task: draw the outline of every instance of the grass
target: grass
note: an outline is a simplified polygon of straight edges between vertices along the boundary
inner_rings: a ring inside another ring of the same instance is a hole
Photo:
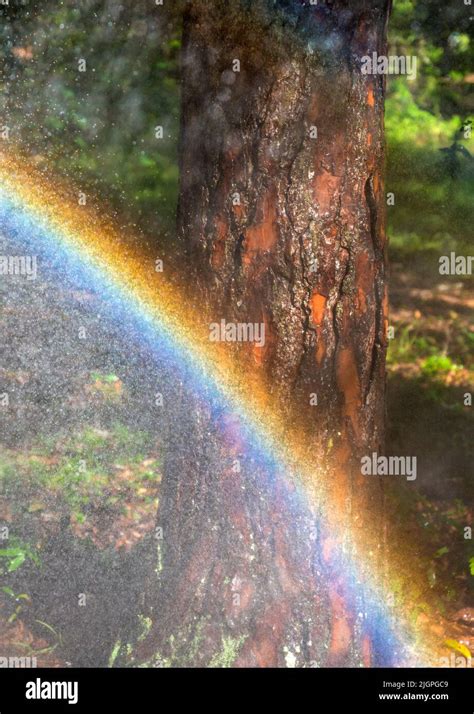
[[[129,523],[130,527],[153,519],[157,505],[157,489],[160,479],[160,460],[156,443],[148,434],[133,431],[118,423],[110,431],[88,428],[74,435],[45,441],[27,451],[5,450],[0,461],[0,485],[4,505],[11,519],[34,519],[38,521],[53,522],[65,517],[69,519],[78,536],[93,535],[97,543],[114,522],[120,522],[123,528]]]
[[[158,498],[158,489],[161,477],[160,456],[155,436],[128,428],[120,423],[107,430],[87,428],[72,434],[39,440],[37,444],[21,451],[10,449],[3,450],[0,459],[0,523],[5,523],[0,532],[0,642],[39,656],[46,667],[61,662],[51,657],[59,642],[50,643],[44,630],[50,626],[43,621],[43,631],[38,631],[36,611],[41,602],[36,604],[35,585],[44,568],[51,570],[52,546],[55,562],[77,553],[86,560],[97,578],[104,578],[114,557],[118,557],[122,563],[126,561],[125,552],[132,551],[155,526]],[[70,567],[64,561],[61,567]],[[87,577],[81,569],[81,578]]]

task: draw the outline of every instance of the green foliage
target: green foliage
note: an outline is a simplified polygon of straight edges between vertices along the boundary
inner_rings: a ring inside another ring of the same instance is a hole
[[[12,542],[5,548],[0,549],[0,574],[11,573],[16,571],[28,559],[35,563],[37,565],[39,565],[39,558],[33,550],[31,546],[17,539],[12,539]]]
[[[437,276],[439,256],[453,250],[469,255],[470,247],[468,239],[474,220],[474,206],[472,200],[472,181],[474,177],[474,162],[460,153],[441,151],[452,146],[454,141],[472,153],[472,140],[459,130],[466,124],[472,109],[469,97],[469,83],[466,78],[472,65],[474,47],[469,38],[469,14],[463,4],[449,0],[440,11],[433,0],[395,0],[389,28],[390,53],[415,55],[417,59],[417,78],[409,82],[406,77],[389,77],[386,107],[386,130],[388,146],[387,190],[395,194],[395,207],[388,209],[389,229],[392,259],[405,265],[412,265],[422,274]],[[455,161],[455,180],[452,174]]]
[[[424,360],[421,366],[422,372],[428,376],[432,376],[448,372],[456,368],[456,366],[449,357],[442,355],[433,355]]]
[[[180,10],[179,4],[158,9],[145,0],[119,5],[100,0],[66,1],[59,6],[50,0],[28,12],[25,8],[2,8],[6,21],[0,29],[4,41],[0,53],[8,70],[9,90],[0,101],[0,110],[16,128],[16,139],[20,139],[39,163],[47,163],[84,187],[89,186],[93,195],[111,201],[154,236],[167,231],[174,223],[178,176]],[[396,210],[388,212],[395,257],[428,251],[448,250],[464,242],[474,219],[469,182],[469,167],[462,161],[460,180],[454,191],[442,166],[440,149],[450,145],[461,120],[470,114],[466,76],[472,66],[473,45],[469,37],[469,13],[461,2],[449,0],[440,13],[435,0],[395,0],[389,27],[390,52],[417,55],[417,79],[411,83],[405,77],[389,78],[386,120],[389,153],[387,190],[396,194]],[[30,48],[32,58],[20,60],[13,51],[17,48]],[[87,71],[78,72],[78,59],[87,58]],[[163,126],[164,139],[155,139],[155,126]],[[28,109],[25,113],[20,97],[29,97]]]
[[[455,181],[440,149],[451,146],[453,136],[460,124],[460,119],[456,116],[449,123],[437,118],[420,109],[409,95],[409,109],[400,102],[400,95],[392,95],[387,101],[387,138],[389,146],[388,161],[387,190],[394,193],[396,204],[394,208],[388,208],[389,229],[392,256],[397,261],[421,268],[421,272],[429,274],[439,280],[438,261],[440,255],[447,254],[452,250],[468,256],[470,249],[468,237],[474,220],[474,209],[472,201],[472,181],[474,177],[474,163],[461,155]],[[408,94],[406,86],[401,85],[401,94]],[[467,141],[460,143],[470,146]]]
[[[25,593],[18,593],[10,586],[16,581],[11,578],[15,578],[17,572],[23,565],[29,561],[36,566],[40,566],[40,560],[34,548],[29,544],[18,538],[10,538],[8,546],[0,549],[0,591],[7,596],[4,600],[6,606],[6,610],[3,614],[9,624],[14,622],[21,612],[25,604],[30,601],[30,596]]]
[[[179,15],[168,8],[158,8],[146,0],[137,0],[132,3],[109,3],[104,0],[64,0],[59,7],[56,2],[44,2],[31,14],[25,8],[12,13],[4,12],[8,17],[0,31],[4,39],[0,56],[7,68],[0,86],[8,80],[8,90],[0,99],[0,112],[15,129],[14,138],[27,148],[36,162],[61,172],[95,197],[120,206],[122,216],[127,209],[132,220],[145,217],[144,222],[151,232],[158,229],[162,232],[173,224],[176,204],[177,182],[177,145],[179,122],[179,98],[177,72],[180,43]],[[22,60],[17,57],[19,47],[30,53]],[[156,139],[155,128],[163,126],[163,139]],[[85,72],[79,72],[80,59],[86,59]],[[25,112],[24,97],[29,100]]]
[[[395,148],[408,141],[416,147],[423,147],[436,148],[450,140],[454,132],[458,129],[460,121],[458,114],[446,119],[429,111],[418,103],[408,81],[405,77],[394,77],[389,79],[389,92],[386,103],[386,128],[391,147]],[[431,168],[432,173],[434,169],[434,164]]]
[[[469,112],[469,85],[465,80],[466,75],[472,71],[474,56],[474,46],[470,38],[470,9],[463,3],[456,0],[447,0],[440,9],[439,0],[394,0],[392,14],[389,26],[391,51],[398,54],[416,54],[418,61],[418,72],[416,80],[409,85],[418,105],[431,113],[448,117]]]

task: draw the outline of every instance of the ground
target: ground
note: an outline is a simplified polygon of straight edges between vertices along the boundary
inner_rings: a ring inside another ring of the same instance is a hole
[[[153,367],[145,355],[124,340],[118,327],[100,322],[100,297],[45,283],[36,285],[33,298],[19,282],[1,308],[0,321],[5,343],[16,346],[2,362],[2,389],[13,395],[4,419],[0,468],[0,537],[9,531],[0,554],[2,628],[0,632],[0,653],[36,656],[39,666],[105,666],[114,662],[119,647],[138,636],[149,625],[143,617],[143,584],[156,567],[157,537],[154,520],[159,497],[162,450],[159,420],[143,398],[153,383]],[[425,568],[418,600],[409,616],[424,623],[441,643],[449,639],[452,652],[474,651],[474,611],[469,610],[474,550],[459,534],[472,518],[468,496],[470,462],[473,456],[471,409],[462,402],[472,383],[474,340],[468,314],[474,304],[474,291],[467,281],[448,286],[439,279],[421,275],[395,259],[391,270],[391,325],[395,328],[388,359],[388,453],[416,454],[420,465],[416,484],[391,484],[388,489],[388,518],[402,534],[408,558],[412,549]],[[78,316],[93,338],[78,346],[76,330],[70,328]],[[437,602],[437,615],[429,614],[428,600]]]

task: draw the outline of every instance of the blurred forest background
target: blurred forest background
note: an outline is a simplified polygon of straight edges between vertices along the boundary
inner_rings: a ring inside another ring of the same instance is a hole
[[[474,111],[474,54],[471,7],[458,0],[395,0],[389,31],[391,54],[417,56],[417,79],[389,76],[386,102],[387,174],[386,190],[395,196],[388,209],[391,273],[391,324],[395,331],[389,347],[389,452],[418,455],[419,477],[413,489],[397,484],[388,504],[394,519],[405,523],[407,551],[424,551],[426,565],[425,588],[438,597],[440,612],[448,617],[459,608],[474,605],[474,544],[463,537],[463,528],[472,523],[474,480],[473,407],[465,406],[464,395],[474,390],[473,276],[440,276],[438,258],[453,251],[462,256],[472,254],[474,143],[468,131]],[[90,193],[98,206],[104,205],[139,232],[144,241],[165,251],[173,244],[178,181],[180,12],[142,0],[126,3],[113,0],[13,1],[0,8],[0,124],[10,126],[12,142],[21,146],[35,164]],[[142,438],[122,427],[101,435],[90,431],[69,440],[52,466],[44,463],[44,451],[34,446],[20,458],[11,447],[2,458],[3,478],[12,484],[17,477],[36,479],[36,491],[27,510],[32,518],[44,511],[41,489],[55,487],[62,512],[70,512],[76,535],[89,538],[98,547],[134,546],[139,537],[123,537],[126,518],[121,510],[116,517],[123,520],[115,541],[101,542],[100,525],[88,527],[91,501],[119,488],[108,475],[100,484],[81,483],[86,500],[70,495],[64,453],[77,460],[85,450],[111,454],[99,460],[102,473],[113,473],[114,458],[129,463],[128,482],[135,532],[144,518],[152,524],[156,501],[147,492],[146,475],[154,462]],[[4,555],[5,599],[18,590],[11,578],[25,562],[33,564],[41,540],[36,530],[33,541],[18,540],[16,554]],[[121,376],[90,372],[88,387],[106,401],[120,398]],[[43,627],[44,650],[50,657],[59,640],[58,623],[53,636]],[[23,604],[5,602],[13,624]],[[426,594],[420,590],[417,616],[423,616]],[[87,72],[78,72],[78,61],[87,60]],[[163,126],[163,139],[155,137],[155,126]]]

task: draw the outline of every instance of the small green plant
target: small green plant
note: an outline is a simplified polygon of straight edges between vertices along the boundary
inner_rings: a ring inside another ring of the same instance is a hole
[[[92,383],[89,387],[89,391],[97,395],[100,395],[103,399],[115,401],[121,398],[123,389],[123,385],[120,379],[117,375],[111,373],[107,374],[102,374],[98,372],[92,372],[90,376],[91,376]]]
[[[3,575],[14,572],[28,559],[32,560],[37,565],[39,565],[39,558],[29,545],[17,540],[6,548],[0,549],[0,574]]]
[[[9,613],[7,617],[7,623],[10,624],[18,617],[24,606],[25,602],[30,602],[31,600],[30,596],[25,593],[15,593],[13,589],[8,586],[2,586],[0,590],[8,596],[8,605],[13,607],[13,609],[9,609]]]
[[[94,381],[104,382],[110,384],[115,383],[119,381],[119,377],[114,374],[102,374],[98,372],[91,372],[91,379]]]
[[[396,365],[399,363],[411,363],[415,362],[421,358],[429,357],[435,353],[437,349],[435,341],[417,333],[417,329],[411,325],[405,325],[398,330],[397,339],[390,342],[387,358],[389,364]]]
[[[115,643],[108,660],[108,666],[109,668],[113,668],[115,662],[120,652],[121,647],[122,643],[120,639],[118,639]]]
[[[430,377],[450,372],[456,368],[456,366],[448,356],[444,355],[432,355],[423,361],[421,368],[423,374]]]
[[[474,575],[474,557],[471,557],[469,560],[469,567],[470,573],[473,577]]]
[[[6,584],[8,576],[12,573],[16,572],[27,560],[31,560],[36,566],[40,564],[39,558],[30,545],[23,542],[18,539],[13,539],[11,544],[8,547],[0,549],[0,583],[3,579],[4,584],[0,587],[0,591],[6,595],[9,609],[7,616],[7,622],[12,623],[19,615],[25,603],[30,601],[30,597],[25,593],[16,593],[11,586]]]

